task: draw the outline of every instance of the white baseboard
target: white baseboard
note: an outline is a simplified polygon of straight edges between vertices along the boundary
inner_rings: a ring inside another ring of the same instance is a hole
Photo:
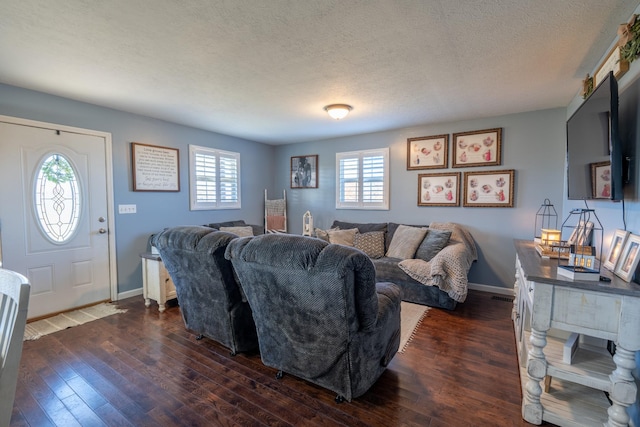
[[[143,287],[136,289],[119,293],[118,292],[117,299],[118,300],[120,300],[132,297],[138,296],[143,294]]]
[[[471,289],[480,291],[511,296],[512,298],[514,295],[514,290],[511,288],[506,288],[488,285],[479,284],[473,283],[468,283],[468,288]]]

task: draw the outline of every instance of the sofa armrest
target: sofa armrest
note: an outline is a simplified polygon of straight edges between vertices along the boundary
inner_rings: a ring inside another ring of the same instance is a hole
[[[398,285],[388,282],[381,282],[376,284],[376,288],[378,301],[378,316],[375,328],[380,332],[381,343],[386,343],[380,362],[382,366],[387,366],[399,349],[400,335],[400,327],[401,291]]]

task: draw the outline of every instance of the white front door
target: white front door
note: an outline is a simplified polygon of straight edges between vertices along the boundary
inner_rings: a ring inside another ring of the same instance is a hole
[[[107,160],[110,144],[105,133],[84,133],[80,130],[35,122],[21,121],[10,123],[0,118],[0,227],[2,251],[2,267],[20,272],[31,281],[31,290],[28,317],[35,318],[110,299],[112,295],[112,275],[110,259],[109,206]]]

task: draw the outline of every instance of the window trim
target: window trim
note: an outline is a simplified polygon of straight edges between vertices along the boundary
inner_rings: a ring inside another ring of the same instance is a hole
[[[384,210],[389,210],[389,147],[385,148],[336,153],[336,209]],[[375,156],[383,156],[383,202],[366,202],[362,200],[363,192],[360,191],[357,202],[345,202],[340,200],[340,196],[342,192],[340,167],[341,160],[358,158],[358,180],[359,188],[363,188],[363,159],[367,157],[372,157]]]
[[[189,144],[189,183],[190,205],[190,210],[212,210],[235,209],[241,209],[241,170],[240,153]],[[216,193],[216,202],[202,202],[197,200],[197,180],[195,163],[197,154],[215,157],[216,167],[215,177]],[[237,183],[237,201],[233,202],[225,202],[220,200],[220,188],[221,184],[220,173],[220,161],[221,157],[234,158],[237,163]]]

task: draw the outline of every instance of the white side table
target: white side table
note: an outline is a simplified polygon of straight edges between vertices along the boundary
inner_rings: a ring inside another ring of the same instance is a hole
[[[143,287],[143,295],[146,307],[149,307],[152,299],[158,302],[159,312],[164,312],[166,301],[177,298],[177,296],[174,284],[159,255],[148,252],[140,254],[142,265]]]

